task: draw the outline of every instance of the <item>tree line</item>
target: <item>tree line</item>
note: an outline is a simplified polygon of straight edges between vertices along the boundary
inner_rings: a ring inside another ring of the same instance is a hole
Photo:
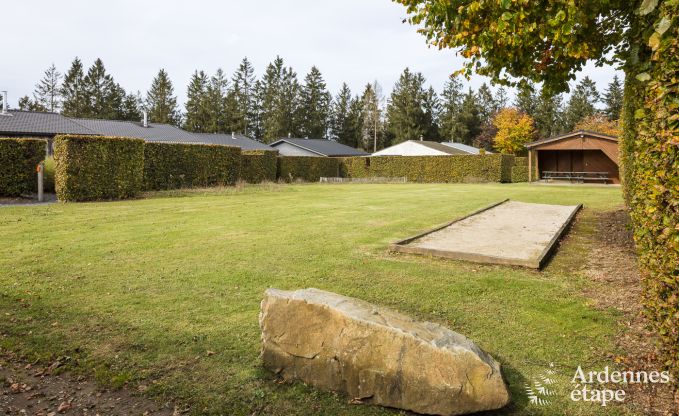
[[[552,94],[536,85],[525,83],[518,88],[515,100],[510,103],[507,92],[502,86],[494,90],[485,83],[476,91],[464,89],[461,80],[454,75],[449,78],[440,94],[432,86],[428,86],[424,76],[407,68],[402,72],[389,97],[385,98],[378,82],[368,83],[359,94],[354,94],[345,82],[335,96],[331,94],[319,69],[313,66],[300,82],[296,72],[278,57],[266,67],[261,79],[256,77],[253,65],[245,57],[231,77],[219,68],[212,76],[200,69],[193,73],[187,89],[187,99],[182,112],[179,108],[171,79],[164,69],[159,70],[146,94],[128,92],[107,72],[101,59],[97,59],[86,72],[81,60],[76,57],[64,76],[52,65],[36,85],[32,97],[24,96],[19,100],[19,109],[58,112],[70,117],[94,118],[139,121],[143,110],[147,111],[150,122],[174,124],[192,132],[213,133],[240,133],[268,143],[285,136],[331,139],[350,146],[372,151],[408,140],[454,141],[492,149],[498,132],[497,124],[507,124],[508,112],[501,121],[494,120],[501,110],[510,107],[516,110],[516,117],[529,116],[534,138],[545,137],[571,131],[584,120],[596,116],[617,121],[622,104],[622,84],[616,76],[601,96],[591,78],[585,77],[578,83],[567,101],[559,94]],[[604,104],[604,111],[596,109],[599,102]]]

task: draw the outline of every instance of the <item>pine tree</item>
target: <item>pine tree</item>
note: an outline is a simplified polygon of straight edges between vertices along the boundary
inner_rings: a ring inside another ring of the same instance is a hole
[[[529,115],[532,117],[536,111],[538,98],[537,98],[534,87],[530,83],[524,82],[526,83],[521,83],[517,89],[517,94],[515,98],[514,106],[521,112]]]
[[[208,82],[208,78],[204,71],[195,71],[191,78],[190,82],[187,89],[187,100],[185,104],[186,111],[183,128],[189,131],[203,133],[207,131],[207,127],[209,123],[209,115],[207,109],[207,104],[206,93]]]
[[[153,80],[151,87],[147,94],[146,101],[146,105],[148,109],[149,121],[157,123],[164,123],[178,125],[180,121],[180,116],[177,107],[177,101],[174,95],[174,91],[172,83],[166,71],[162,68]]]
[[[246,57],[242,61],[232,79],[233,91],[235,106],[235,110],[233,116],[234,130],[245,135],[252,134],[255,129],[256,108],[255,87],[256,80],[253,66]]]
[[[350,147],[358,148],[361,146],[364,121],[364,109],[362,97],[356,96],[350,101],[349,112],[349,116],[350,134],[347,134],[348,140],[345,144],[352,146]]]
[[[623,91],[621,83],[617,75],[615,75],[612,82],[608,86],[607,90],[605,92],[603,101],[606,105],[605,114],[610,120],[618,120],[620,117],[623,101]]]
[[[18,106],[19,110],[26,111],[37,111],[41,112],[46,111],[44,107],[32,100],[29,96],[25,95],[18,100]]]
[[[70,69],[66,74],[61,87],[62,105],[62,114],[69,117],[83,117],[88,111],[89,104],[87,101],[87,94],[85,90],[84,79],[84,72],[82,62],[76,57],[72,63]]]
[[[445,85],[442,97],[440,119],[439,117],[440,136],[443,141],[462,142],[462,136],[466,133],[466,129],[460,120],[459,116],[461,111],[463,98],[462,85],[456,76],[451,76]]]
[[[357,147],[356,137],[353,122],[351,115],[352,95],[350,89],[346,83],[343,83],[339,93],[332,102],[330,114],[330,137],[337,142],[353,147]]]
[[[262,103],[263,95],[263,84],[261,80],[256,80],[253,87],[252,101],[252,113],[251,118],[248,123],[250,125],[249,135],[254,138],[260,141],[263,141],[263,101]]]
[[[423,139],[431,141],[440,141],[440,136],[438,123],[441,110],[441,105],[437,94],[433,87],[430,86],[424,93],[423,100],[424,119],[423,122],[424,130]]]
[[[383,135],[382,108],[382,98],[381,87],[376,81],[371,84],[367,84],[361,98],[361,106],[362,110],[361,123],[361,134],[360,147],[366,151],[373,152],[383,147],[382,139]]]
[[[261,81],[257,83],[257,99],[260,109],[259,113],[260,115],[259,127],[262,140],[266,143],[270,143],[279,138],[288,135],[279,114],[280,99],[282,86],[282,81],[284,69],[284,63],[282,58],[278,57],[268,65],[263,76]]]
[[[34,93],[33,95],[35,104],[44,110],[41,111],[57,112],[61,105],[61,99],[60,84],[62,77],[62,73],[58,72],[56,67],[53,63],[44,73],[43,78],[36,84]]]
[[[563,117],[562,98],[560,94],[553,94],[544,88],[542,88],[538,96],[534,111],[531,116],[534,120],[536,130],[538,137],[545,138],[557,135],[565,132],[564,129],[562,115]]]
[[[577,123],[587,117],[594,115],[597,111],[595,105],[600,99],[595,83],[586,75],[576,87],[571,96],[564,114],[564,127],[566,131],[572,131]]]
[[[425,95],[424,84],[424,77],[419,73],[412,73],[407,67],[401,75],[395,85],[388,103],[386,113],[386,126],[389,142],[391,145],[403,142],[409,140],[418,140],[424,137],[430,126],[428,126],[425,119],[424,102]]]
[[[216,71],[215,75],[211,77],[206,89],[206,102],[208,113],[208,119],[205,131],[209,133],[222,133],[231,132],[230,119],[230,115],[227,108],[227,97],[229,89],[228,80],[221,68]]]
[[[125,94],[121,87],[115,83],[111,75],[107,74],[105,67],[101,59],[97,59],[89,70],[83,81],[83,88],[87,105],[84,109],[83,117],[102,119],[115,119],[119,118],[123,100]]]
[[[290,66],[283,71],[280,93],[278,101],[278,110],[277,115],[281,121],[282,129],[279,133],[279,137],[286,135],[297,136],[301,136],[302,115],[301,108],[301,87],[297,79],[297,74]]]
[[[301,134],[308,138],[318,139],[327,137],[329,112],[330,108],[331,96],[327,89],[321,73],[317,67],[313,66],[305,78],[304,84],[301,89],[300,102],[300,124]]]
[[[479,107],[476,94],[469,88],[468,93],[464,96],[459,116],[458,117],[460,123],[463,127],[461,138],[461,142],[467,144],[471,145],[481,130],[482,124],[479,115]]]
[[[495,99],[491,90],[486,83],[483,83],[477,92],[477,100],[479,111],[479,118],[481,123],[484,124],[490,122],[492,117],[497,110],[497,105]]]
[[[509,98],[507,92],[507,91],[504,87],[500,86],[497,90],[495,96],[495,112],[496,112],[508,106],[509,102]]]
[[[143,103],[139,90],[136,94],[125,94],[122,104],[119,119],[123,120],[132,121],[140,121],[142,118],[142,112],[141,110]]]

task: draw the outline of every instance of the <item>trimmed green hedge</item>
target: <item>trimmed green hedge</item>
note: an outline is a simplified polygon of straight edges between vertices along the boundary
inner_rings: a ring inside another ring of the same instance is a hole
[[[46,151],[46,141],[38,139],[28,139],[0,138],[0,196],[19,196],[37,191],[37,173],[36,169],[38,164],[45,159]]]
[[[528,166],[528,157],[515,157],[514,160],[514,165],[517,166]]]
[[[79,201],[123,199],[136,196],[141,190],[143,181],[144,157],[144,140],[115,137],[101,137],[89,136],[61,135],[54,138],[54,155],[56,168],[55,175],[55,184],[58,199],[62,201]]]
[[[511,183],[525,182],[529,181],[528,180],[528,167],[524,165],[516,165],[511,168]]]
[[[679,68],[679,6],[677,2],[663,1],[658,4],[658,21],[665,20],[670,22],[670,26],[658,38],[659,32],[645,31],[644,35],[658,37],[653,56],[644,67],[626,69],[623,114],[624,133],[621,142],[623,184],[633,226],[643,290],[642,300],[653,331],[661,342],[662,361],[674,374],[675,382],[679,376],[679,118],[677,114],[679,99],[679,85],[676,80]],[[640,82],[638,74],[643,72],[651,80]]]
[[[408,181],[414,182],[431,183],[466,182],[511,182],[511,168],[514,163],[514,156],[497,154],[481,155],[422,156],[389,156],[340,158],[340,171],[343,177],[406,177]]]
[[[233,185],[238,179],[240,167],[240,148],[231,146],[194,144],[160,143],[146,143],[144,147],[144,189],[149,190],[162,190],[184,188]]]
[[[277,175],[277,151],[259,150],[252,150],[248,151],[243,151],[241,155],[241,168],[240,179],[249,183],[258,183],[266,181],[276,181]]]
[[[335,158],[306,156],[278,156],[278,164],[277,177],[283,181],[289,182],[300,181],[315,182],[319,181],[320,177],[337,177],[339,173],[339,160]]]

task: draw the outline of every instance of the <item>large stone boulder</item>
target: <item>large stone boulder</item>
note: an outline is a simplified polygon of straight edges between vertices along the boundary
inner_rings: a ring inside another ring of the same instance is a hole
[[[455,415],[501,408],[509,402],[509,393],[502,379],[499,363],[464,336],[437,324],[426,322],[418,322],[404,315],[355,299],[315,289],[288,291],[268,289],[261,305],[260,323],[263,343],[262,354],[264,366],[288,380],[299,380],[321,389],[343,392],[363,402],[404,409],[426,414]]]

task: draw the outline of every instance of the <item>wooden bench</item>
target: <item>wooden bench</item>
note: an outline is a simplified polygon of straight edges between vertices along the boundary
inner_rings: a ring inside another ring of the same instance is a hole
[[[575,181],[579,183],[583,183],[587,181],[607,183],[610,181],[609,172],[571,172],[549,171],[543,171],[542,178],[548,181],[557,180],[568,180],[571,182]]]

